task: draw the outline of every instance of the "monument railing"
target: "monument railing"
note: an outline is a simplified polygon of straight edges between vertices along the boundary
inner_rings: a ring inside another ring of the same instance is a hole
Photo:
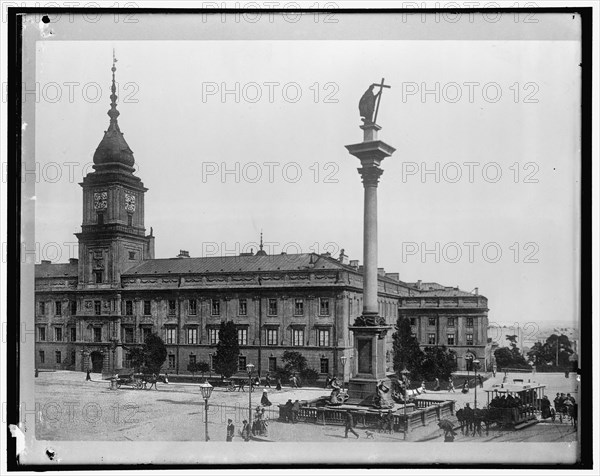
[[[429,425],[434,422],[451,417],[454,413],[455,401],[427,400],[416,400],[417,407],[415,411],[405,414],[394,414],[392,421],[392,431],[404,433],[405,437],[407,433],[416,428]],[[309,406],[305,400],[300,408],[297,415],[298,421],[323,425],[345,425],[347,409],[338,408]],[[351,410],[356,426],[364,428],[381,429],[385,426],[378,410],[358,410]],[[279,405],[279,421],[287,421],[285,405]]]

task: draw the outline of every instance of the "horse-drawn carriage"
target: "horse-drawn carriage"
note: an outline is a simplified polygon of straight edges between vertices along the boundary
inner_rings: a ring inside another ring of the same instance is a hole
[[[486,418],[490,423],[495,423],[504,428],[509,428],[517,430],[536,422],[537,422],[536,413],[541,413],[544,407],[544,400],[543,400],[545,385],[529,382],[525,383],[521,380],[517,379],[511,384],[502,384],[485,390],[487,394],[487,413]]]
[[[482,427],[485,426],[486,434],[489,434],[489,428],[494,425],[506,429],[518,430],[537,422],[536,414],[544,411],[544,401],[548,399],[543,399],[545,386],[531,382],[525,383],[516,379],[512,384],[497,385],[485,390],[487,394],[487,405],[483,408],[470,408],[468,405],[456,412],[462,433],[482,434]]]
[[[159,379],[155,374],[150,375],[139,373],[130,373],[132,374],[118,375],[116,379],[116,384],[117,388],[121,388],[123,385],[132,387],[134,389],[147,389],[152,388],[153,385],[156,389],[156,384]]]

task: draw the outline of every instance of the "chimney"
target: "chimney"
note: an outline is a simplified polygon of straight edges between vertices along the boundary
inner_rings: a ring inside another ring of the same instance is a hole
[[[420,280],[418,280],[416,284],[417,289],[420,290],[421,290],[422,286],[422,281]]]
[[[345,253],[345,249],[341,249],[339,257],[339,262],[342,264],[347,265],[349,262],[348,257]]]
[[[399,273],[387,273],[386,272],[385,277],[392,279],[396,281],[399,281]]]
[[[386,275],[385,270],[384,268],[378,268],[378,275],[380,276],[384,276]]]
[[[352,260],[349,262],[351,267],[353,267],[357,269],[359,268],[359,260]]]
[[[474,294],[477,295],[478,295],[478,287],[475,287],[474,290]]]
[[[70,264],[73,265],[77,265],[78,263],[78,259],[76,258],[70,258],[69,261]]]
[[[180,250],[179,254],[175,257],[180,258],[190,258],[189,253],[187,250]]]

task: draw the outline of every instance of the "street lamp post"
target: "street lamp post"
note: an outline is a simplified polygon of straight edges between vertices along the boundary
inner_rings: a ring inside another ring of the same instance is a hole
[[[405,366],[401,372],[400,373],[402,377],[404,384],[405,388],[404,401],[404,415],[406,418],[406,408],[408,389],[407,382],[407,378],[410,373]]]
[[[474,375],[475,383],[474,404],[474,408],[477,409],[477,369],[480,363],[480,361],[476,359],[473,362]]]
[[[249,428],[252,423],[252,405],[251,401],[252,387],[252,373],[254,369],[254,364],[250,363],[245,366],[247,367],[246,368],[248,373],[249,381],[249,387],[248,392],[249,398],[248,409],[249,413],[248,422]]]
[[[345,376],[345,373],[347,358],[344,354],[340,358],[342,365],[343,369],[342,384],[342,391],[344,387]]]
[[[208,430],[208,401],[211,395],[213,387],[207,380],[205,382],[200,384],[200,388],[202,396],[205,402],[205,441],[209,441]]]

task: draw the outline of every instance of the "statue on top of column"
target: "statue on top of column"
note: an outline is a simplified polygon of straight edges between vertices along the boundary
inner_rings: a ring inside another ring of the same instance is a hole
[[[381,84],[372,83],[362,96],[359,102],[359,110],[360,116],[365,125],[371,125],[376,123],[379,106],[383,88],[390,88],[390,86],[384,84],[384,79],[382,78]],[[374,89],[377,85],[380,88],[378,93],[374,93]]]

